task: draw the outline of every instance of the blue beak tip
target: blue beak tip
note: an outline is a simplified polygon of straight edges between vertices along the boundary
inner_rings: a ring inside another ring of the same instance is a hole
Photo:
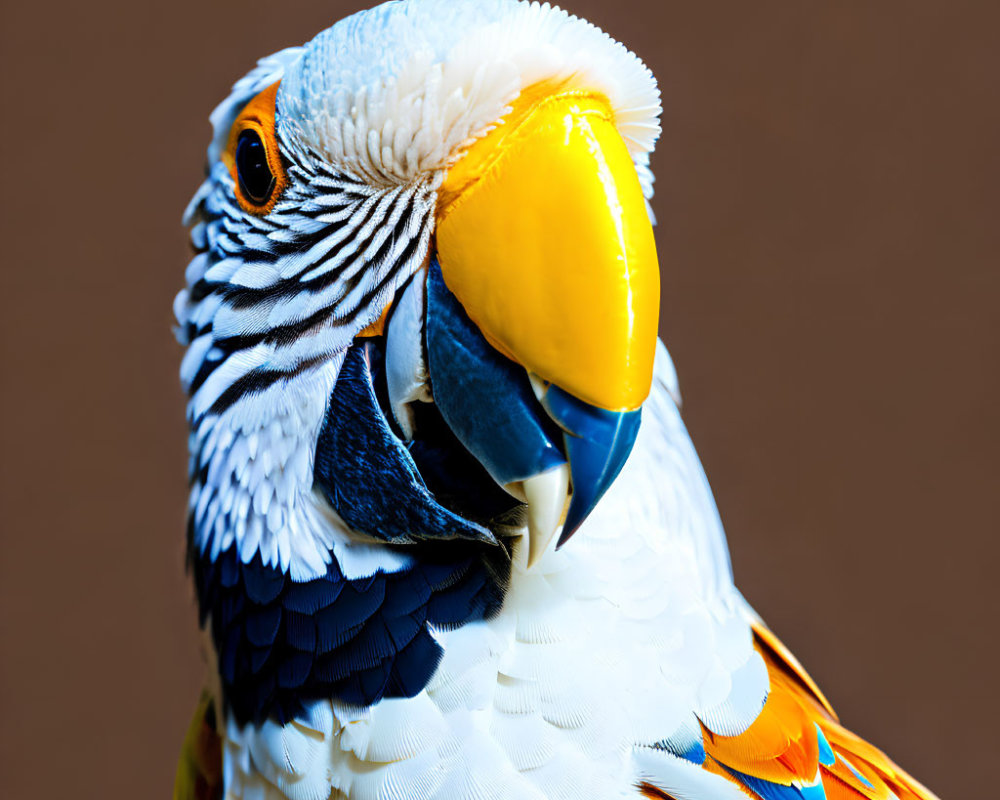
[[[606,410],[589,404],[551,383],[541,399],[541,408],[523,367],[499,354],[488,342],[447,287],[437,261],[433,260],[428,271],[426,337],[428,363],[437,408],[456,436],[501,486],[543,473],[558,464],[569,463],[572,494],[557,548],[562,546],[583,523],[620,473],[631,451],[639,428],[641,410],[622,412]],[[561,430],[563,453],[557,446]]]
[[[551,384],[543,402],[548,412],[563,429],[566,454],[570,466],[572,495],[564,526],[557,545],[557,550],[576,532],[618,476],[632,450],[639,429],[641,410],[622,412],[609,411],[592,406]]]

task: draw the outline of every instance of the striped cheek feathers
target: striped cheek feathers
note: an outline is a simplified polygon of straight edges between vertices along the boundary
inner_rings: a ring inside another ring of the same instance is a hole
[[[203,624],[209,625],[218,654],[225,706],[240,723],[290,718],[311,698],[338,696],[358,705],[419,692],[441,656],[432,628],[482,617],[500,606],[503,565],[487,566],[490,557],[459,548],[429,561],[360,540],[314,491],[317,447],[345,355],[359,332],[376,322],[394,294],[428,257],[435,197],[429,181],[377,187],[302,148],[287,145],[279,136],[281,63],[267,62],[233,89],[240,102],[215,114],[214,122],[229,126],[224,145],[187,214],[196,253],[187,271],[187,287],[177,298],[178,337],[188,346],[180,376],[190,396],[188,416],[192,429],[189,551]]]

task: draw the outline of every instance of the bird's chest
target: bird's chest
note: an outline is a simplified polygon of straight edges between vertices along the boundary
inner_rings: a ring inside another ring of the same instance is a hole
[[[604,798],[629,795],[635,782],[631,754],[634,747],[666,740],[689,719],[712,663],[711,615],[677,581],[674,589],[664,586],[664,570],[674,571],[640,547],[611,563],[597,541],[555,554],[528,572],[515,563],[509,590],[497,615],[458,626],[431,626],[431,635],[444,655],[426,686],[410,698],[386,698],[371,706],[353,705],[337,699],[313,700],[286,726],[274,721],[242,726],[230,721],[226,747],[234,787],[256,785],[276,788],[275,797],[321,797],[332,789],[348,797],[462,797],[471,786],[489,787],[489,793],[471,795],[541,799],[572,791],[575,796]],[[404,794],[393,794],[393,787],[408,786]]]

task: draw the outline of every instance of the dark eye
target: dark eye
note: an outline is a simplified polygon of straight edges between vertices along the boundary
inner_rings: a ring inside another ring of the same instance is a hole
[[[235,158],[238,178],[241,190],[247,200],[257,205],[265,205],[272,194],[276,181],[268,163],[265,147],[258,133],[250,128],[240,133],[237,144]]]

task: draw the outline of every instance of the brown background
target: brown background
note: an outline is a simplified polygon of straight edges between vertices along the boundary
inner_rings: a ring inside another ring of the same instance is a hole
[[[994,796],[998,739],[997,596],[1000,364],[998,213],[1000,209],[1000,47],[990,40],[1000,24],[996,3],[841,0],[836,2],[576,0],[569,5],[632,46],[654,68],[664,92],[664,136],[656,157],[658,234],[664,273],[663,331],[679,366],[689,422],[727,523],[739,586],[825,687],[847,723],[883,746],[945,798]],[[209,110],[258,56],[305,40],[359,4],[350,2],[227,2],[94,0],[86,3],[4,3],[0,28],[3,81],[2,429],[0,491],[2,640],[0,744],[5,799],[167,797],[179,741],[200,685],[191,597],[182,566],[186,442],[170,307],[188,256],[179,214],[201,177]]]

